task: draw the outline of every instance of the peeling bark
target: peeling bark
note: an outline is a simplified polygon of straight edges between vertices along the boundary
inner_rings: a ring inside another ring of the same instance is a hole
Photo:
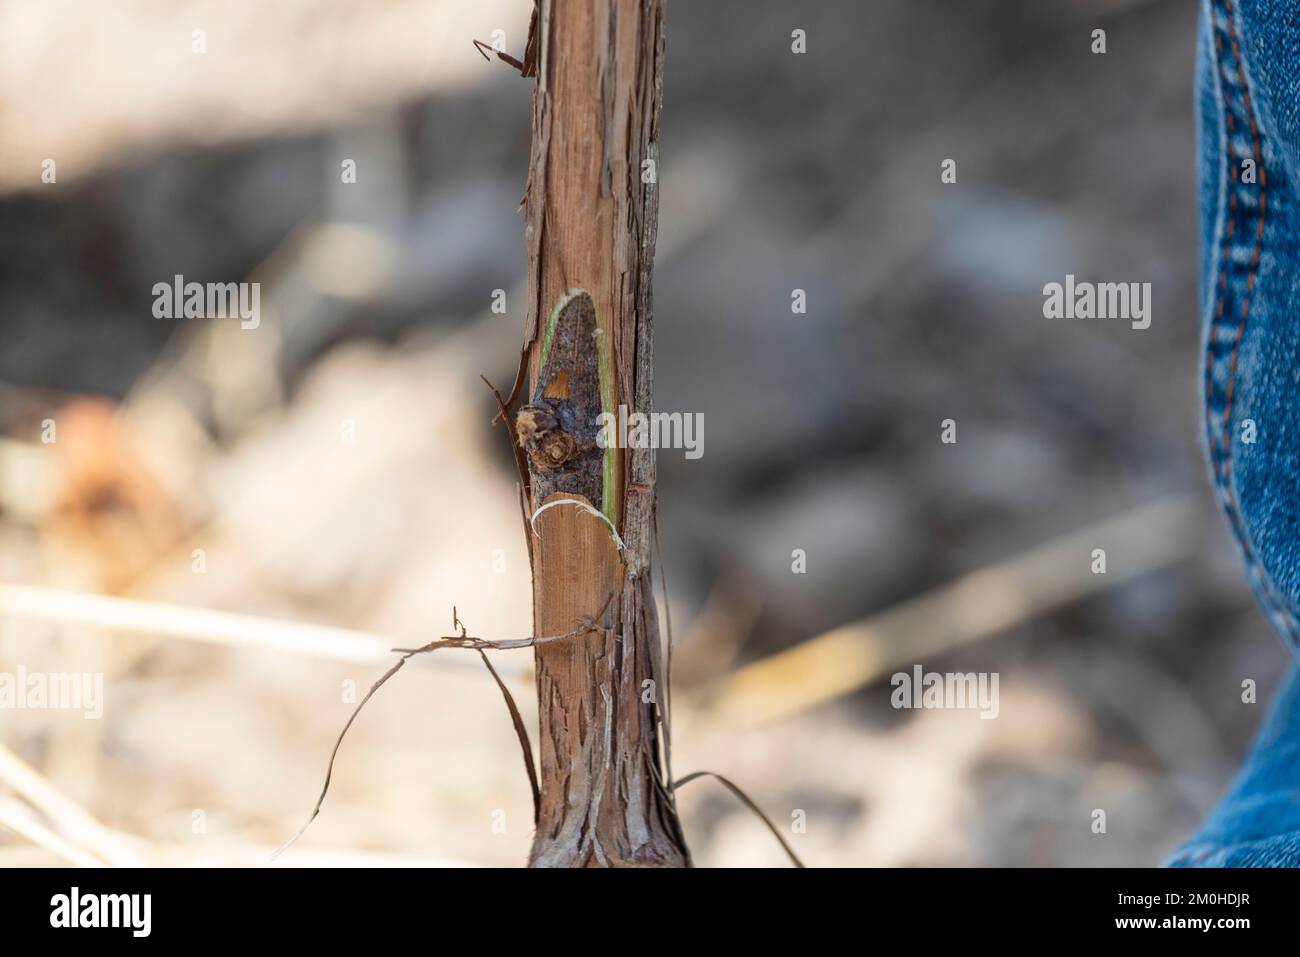
[[[661,726],[665,689],[649,566],[655,478],[653,451],[594,449],[595,415],[624,405],[634,411],[651,411],[652,273],[657,221],[657,184],[643,181],[643,162],[656,156],[663,65],[662,0],[540,0],[529,42],[537,66],[525,233],[529,263],[529,313],[526,330],[531,400],[515,417],[516,438],[527,453],[533,560],[535,634],[565,633],[586,616],[594,627],[580,638],[535,648],[540,719],[540,812],[530,866],[686,866],[690,864],[672,796],[665,786]],[[617,538],[601,517],[573,503],[597,509],[618,532]]]

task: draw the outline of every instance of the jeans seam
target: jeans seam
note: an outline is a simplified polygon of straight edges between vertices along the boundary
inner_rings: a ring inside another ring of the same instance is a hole
[[[1237,501],[1231,450],[1231,430],[1240,348],[1249,321],[1253,295],[1263,250],[1268,196],[1268,184],[1260,133],[1240,46],[1233,0],[1216,0],[1214,7],[1225,24],[1222,28],[1213,22],[1215,58],[1223,110],[1228,209],[1224,221],[1215,309],[1206,350],[1206,420],[1207,440],[1216,487],[1222,507],[1248,567],[1261,584],[1261,600],[1277,628],[1296,646],[1296,633],[1276,594],[1276,587],[1266,569],[1258,562]],[[1222,427],[1217,435],[1219,446],[1217,450],[1212,407],[1214,395],[1215,330],[1223,322],[1227,301],[1231,298],[1228,277],[1237,224],[1238,190],[1245,185],[1241,180],[1240,166],[1233,154],[1234,119],[1239,119],[1230,99],[1227,57],[1224,45],[1224,33],[1229,41],[1244,113],[1250,134],[1250,153],[1256,169],[1258,190],[1252,247],[1239,309],[1233,323],[1232,343],[1223,395]]]

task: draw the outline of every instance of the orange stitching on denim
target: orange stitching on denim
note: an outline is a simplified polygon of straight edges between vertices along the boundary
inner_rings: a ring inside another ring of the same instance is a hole
[[[1225,408],[1223,417],[1224,475],[1231,475],[1230,449],[1231,414],[1233,409],[1239,348],[1249,316],[1252,295],[1262,250],[1267,203],[1267,183],[1257,125],[1246,77],[1234,20],[1232,0],[1225,0],[1231,44],[1244,106],[1250,127],[1253,157],[1258,173],[1259,194],[1256,238],[1246,278],[1246,292],[1241,305],[1241,318],[1238,324],[1229,363],[1228,378],[1225,389]],[[1235,507],[1230,479],[1225,482],[1227,494]]]
[[[1208,417],[1206,423],[1211,455],[1215,458],[1214,468],[1226,515],[1241,546],[1248,565],[1258,570],[1266,603],[1280,618],[1282,610],[1275,594],[1271,578],[1256,559],[1241,519],[1233,488],[1231,454],[1231,418],[1235,400],[1235,389],[1239,351],[1249,317],[1251,300],[1261,258],[1267,209],[1267,179],[1257,125],[1234,18],[1232,0],[1224,0],[1224,17],[1235,63],[1238,83],[1251,134],[1251,150],[1258,175],[1259,193],[1254,246],[1246,277],[1245,290],[1236,326],[1225,387],[1221,455],[1215,455],[1213,436]],[[1226,294],[1228,288],[1227,277],[1231,240],[1235,233],[1236,194],[1232,190],[1233,183],[1240,181],[1236,163],[1229,165],[1231,176],[1228,197],[1230,215],[1226,217],[1218,287]],[[1223,104],[1227,149],[1231,157],[1231,136],[1234,126],[1233,108],[1229,99],[1222,33],[1215,28],[1216,58]],[[1212,324],[1207,344],[1206,367],[1206,393],[1208,401],[1214,389],[1213,368],[1214,325]],[[1224,300],[1220,295],[1216,304],[1215,323],[1223,318]],[[1296,637],[1284,619],[1281,623],[1294,643]]]

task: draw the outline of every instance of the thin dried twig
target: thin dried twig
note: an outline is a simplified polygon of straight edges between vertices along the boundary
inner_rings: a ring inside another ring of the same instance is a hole
[[[27,805],[12,799],[0,798],[0,825],[29,840],[35,845],[76,866],[88,868],[101,868],[107,866],[104,861],[67,840],[44,825]]]
[[[462,630],[459,635],[440,637],[418,648],[410,649],[396,648],[392,651],[402,657],[374,683],[352,712],[336,740],[331,752],[322,789],[308,818],[295,834],[272,854],[272,860],[278,858],[300,838],[319,814],[330,785],[336,759],[344,738],[361,711],[379,689],[401,669],[411,657],[447,648],[466,648],[480,651],[517,649],[571,639],[600,628],[597,621],[603,617],[616,592],[612,590],[596,616],[580,618],[578,626],[566,633],[550,636],[536,636],[519,639],[491,640],[468,636],[454,612],[455,624]],[[511,699],[512,718],[517,721],[516,728],[522,728],[522,723]],[[530,771],[533,765],[530,746],[526,746]],[[489,670],[497,677],[494,669],[489,665]],[[537,786],[534,780],[535,796]],[[539,805],[535,802],[535,812]]]
[[[755,814],[761,819],[780,844],[796,868],[806,868],[804,864],[771,820],[746,793],[728,778],[711,771],[696,771],[672,783],[672,791],[683,785],[705,776],[712,777],[721,783]]]
[[[510,427],[510,411],[517,399],[520,386],[518,378],[509,399],[503,399],[499,391],[484,375],[480,374],[480,378],[492,393],[497,403],[499,410],[493,418],[490,424],[495,425],[499,421],[505,425],[520,481],[524,488],[528,489],[530,482],[530,475],[522,448],[516,440]]]
[[[498,402],[502,404],[502,409],[492,420],[491,424],[496,425],[499,421],[508,423],[509,410],[513,408],[524,387],[527,377],[529,357],[529,349],[526,344],[521,350],[521,354],[515,380],[508,398],[502,402],[498,393]]]
[[[510,427],[510,412],[518,398],[522,382],[526,375],[528,351],[525,347],[521,357],[521,364],[510,397],[504,401],[499,391],[484,375],[480,374],[480,378],[491,391],[497,403],[499,411],[490,422],[493,426],[499,421],[505,425],[508,440],[518,473],[521,515],[524,528],[524,536],[529,558],[530,570],[534,568],[533,546],[529,513],[527,501],[530,488],[530,475],[524,458],[524,454]]]
[[[387,660],[393,639],[368,632],[192,607],[60,589],[0,582],[0,617],[87,626],[101,629],[277,652],[292,655],[353,663],[373,663]]]
[[[134,842],[103,825],[79,805],[62,794],[43,776],[6,747],[0,744],[0,783],[8,787],[46,818],[60,835],[73,845],[101,859],[111,866],[133,866],[138,863]]]
[[[1093,594],[1195,555],[1200,532],[1197,501],[1176,496],[1144,505],[989,565],[859,621],[846,624],[740,668],[700,692],[694,703],[711,711],[714,718],[734,727],[750,727],[796,714],[858,689],[900,667],[994,634]],[[1079,574],[1089,554],[1100,542],[1114,557],[1106,575]]]
[[[548,636],[538,636],[516,639],[493,640],[464,635],[444,636],[434,640],[421,647],[412,649],[394,648],[393,652],[403,654],[403,661],[414,655],[436,651],[443,648],[463,648],[475,650],[511,650],[530,647],[570,639],[594,630],[602,630],[597,623],[609,605],[608,599],[597,616],[581,616],[579,626],[563,634]]]
[[[537,31],[538,10],[535,2],[530,24],[524,57],[522,61],[482,41],[476,39],[471,41],[486,61],[490,62],[489,52],[493,53],[500,59],[519,71],[521,77],[527,78],[536,77],[539,58]]]
[[[528,784],[533,790],[533,823],[536,824],[542,813],[542,792],[537,783],[537,768],[533,761],[533,745],[528,739],[528,728],[524,727],[524,718],[515,702],[515,697],[500,678],[484,650],[478,648],[478,657],[482,658],[489,674],[500,690],[500,696],[506,699],[506,706],[510,711],[510,719],[515,727],[515,734],[519,739],[519,745],[524,753],[524,766],[528,772]],[[464,637],[465,625],[460,623],[460,617],[453,608],[451,614],[454,621],[454,627],[460,628],[460,635]]]
[[[519,71],[521,75],[525,75],[525,66],[523,62],[516,58],[500,50],[498,50],[483,41],[475,39],[472,42],[486,61],[490,62],[490,53],[494,54],[500,59]]]
[[[665,772],[668,780],[672,782],[672,748],[671,725],[673,651],[674,645],[670,603],[667,576],[659,537],[657,501],[652,513],[653,543],[658,562],[665,617],[666,641],[666,659],[664,681],[664,707],[660,719],[663,730]]]
[[[479,654],[502,694],[510,714],[515,731],[520,743],[531,790],[534,812],[534,823],[536,824],[540,816],[540,789],[531,745],[523,719],[511,693],[498,674],[484,651],[480,650]]]

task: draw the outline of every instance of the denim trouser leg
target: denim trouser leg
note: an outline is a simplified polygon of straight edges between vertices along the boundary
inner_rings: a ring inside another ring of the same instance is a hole
[[[1300,668],[1293,666],[1276,698],[1231,789],[1195,836],[1178,850],[1167,863],[1172,866],[1240,867],[1255,866],[1278,867],[1300,866]]]
[[[1202,382],[1206,449],[1215,493],[1239,547],[1247,577],[1274,628],[1293,652],[1300,650],[1300,100],[1300,23],[1294,0],[1203,0],[1197,62],[1198,163],[1202,246]],[[1300,866],[1300,674],[1293,666],[1230,792],[1197,834],[1170,858],[1174,866]]]

